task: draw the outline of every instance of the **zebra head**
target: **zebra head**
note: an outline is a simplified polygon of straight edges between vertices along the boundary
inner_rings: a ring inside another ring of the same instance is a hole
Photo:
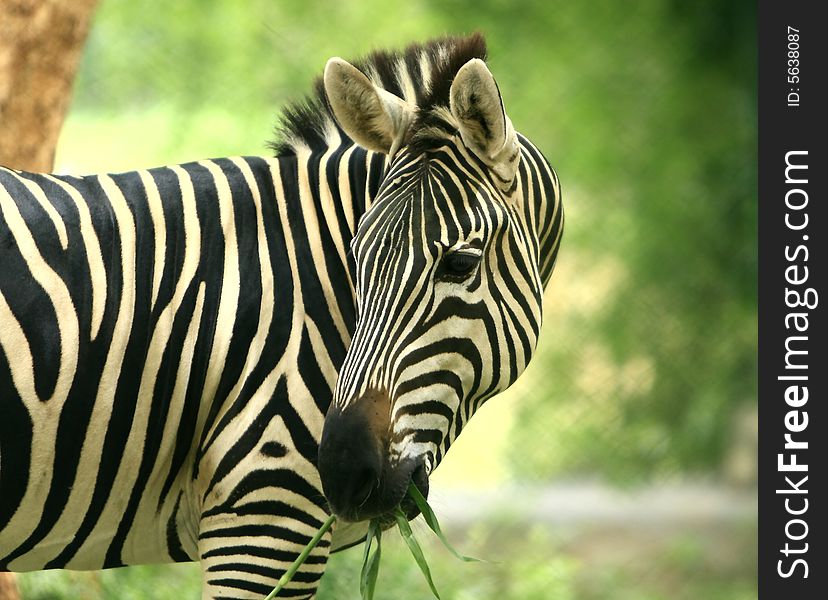
[[[473,57],[451,72],[441,96],[416,104],[419,93],[406,100],[378,86],[359,69],[336,57],[327,63],[323,82],[329,106],[341,130],[362,147],[388,155],[386,172],[374,201],[361,219],[350,248],[355,262],[356,326],[325,421],[319,452],[319,472],[332,511],[345,520],[356,521],[386,515],[404,500],[411,481],[427,494],[428,477],[470,417],[485,400],[508,387],[527,366],[535,347],[540,328],[543,286],[551,271],[558,233],[550,233],[558,206],[557,179],[539,152],[513,129],[494,78],[483,61]],[[439,82],[431,80],[432,94],[439,96]]]

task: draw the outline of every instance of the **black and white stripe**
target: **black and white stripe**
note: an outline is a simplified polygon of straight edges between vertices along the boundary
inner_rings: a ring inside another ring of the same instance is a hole
[[[358,131],[338,111],[338,88],[320,82],[316,96],[286,110],[276,158],[244,157],[210,160],[119,174],[76,177],[0,171],[0,570],[95,569],[141,563],[201,560],[204,576],[203,597],[248,598],[264,596],[336,505],[321,470],[319,451],[327,412],[342,412],[379,389],[390,399],[387,462],[426,457],[431,470],[479,404],[512,382],[530,359],[540,325],[540,295],[554,265],[562,227],[558,181],[542,155],[524,138],[514,135],[515,145],[506,158],[480,159],[448,112],[451,83],[463,65],[486,54],[481,37],[441,39],[397,53],[376,53],[357,65],[401,119],[389,139],[376,131]],[[312,597],[330,552],[355,541],[344,524],[318,546],[282,597]],[[393,144],[386,150],[355,145],[373,137]],[[476,264],[470,279],[451,273],[451,259],[460,270]],[[516,174],[505,186],[499,171]]]

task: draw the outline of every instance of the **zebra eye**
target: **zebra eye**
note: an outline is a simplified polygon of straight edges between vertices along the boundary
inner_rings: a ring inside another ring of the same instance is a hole
[[[470,276],[480,262],[482,254],[478,251],[458,250],[445,255],[439,267],[437,277],[441,280],[459,282],[464,280]]]

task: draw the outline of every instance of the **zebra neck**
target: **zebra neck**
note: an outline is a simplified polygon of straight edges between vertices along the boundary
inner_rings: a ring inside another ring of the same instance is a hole
[[[381,153],[369,151],[348,142],[337,147],[313,149],[300,149],[278,157],[278,172],[273,173],[277,198],[283,193],[283,201],[289,204],[296,204],[302,214],[308,218],[308,227],[318,227],[330,236],[330,240],[343,263],[352,271],[348,258],[349,245],[361,218],[370,208],[377,194],[386,169],[387,156]]]

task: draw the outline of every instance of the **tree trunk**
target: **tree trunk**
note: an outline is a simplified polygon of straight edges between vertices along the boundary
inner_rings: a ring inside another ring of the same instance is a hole
[[[90,23],[96,0],[0,0],[0,165],[31,171],[47,171],[52,170],[57,139],[70,101],[72,85]]]
[[[50,171],[53,167],[55,149],[59,133],[69,106],[72,85],[97,0],[0,0],[0,165],[31,171]],[[13,573],[0,573],[0,600],[19,600],[20,596]]]
[[[0,600],[17,600],[20,598],[13,573],[0,572]]]

